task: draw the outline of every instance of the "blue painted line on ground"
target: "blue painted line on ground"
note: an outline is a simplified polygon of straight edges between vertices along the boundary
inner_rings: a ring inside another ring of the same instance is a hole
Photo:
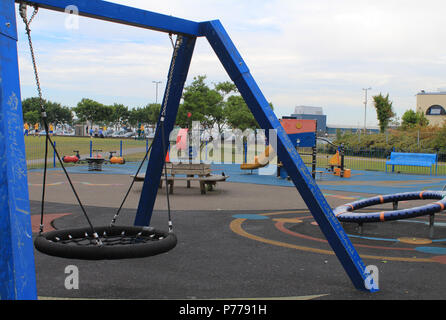
[[[399,242],[399,240],[397,239],[382,238],[374,237],[369,237],[353,235],[348,234],[349,237],[362,239],[378,241],[395,242]]]
[[[446,177],[425,175],[414,175],[352,170],[352,178],[346,179],[347,184],[334,185],[329,183],[335,181],[344,181],[343,179],[332,174],[324,174],[322,179],[317,179],[317,183],[323,191],[339,191],[347,193],[386,194],[424,190],[433,186],[437,186],[437,182],[431,179],[444,179],[446,184]],[[226,176],[229,176],[228,182],[289,187],[294,187],[294,184],[290,181],[276,177],[276,175],[259,175],[259,170],[253,170],[252,174],[248,171],[241,170],[239,164],[215,164],[210,167],[217,174],[224,172]],[[139,163],[127,163],[124,165],[104,165],[102,172],[92,172],[88,171],[88,166],[83,165],[68,167],[67,172],[75,174],[104,174],[127,175],[134,175],[137,171]],[[355,184],[355,181],[361,182],[368,181],[372,182],[387,181],[401,181],[400,185],[396,184],[388,185],[373,185]],[[426,183],[412,184],[408,184],[407,181],[426,181]],[[145,173],[147,168],[147,162],[142,168],[141,173]],[[443,186],[438,184],[438,190]],[[317,169],[324,172],[326,169]],[[50,169],[59,171],[62,169]]]
[[[446,255],[446,248],[434,247],[419,247],[414,249],[419,252],[432,254],[441,255]]]
[[[238,219],[255,220],[267,220],[271,219],[269,217],[255,214],[240,214],[238,215],[234,215],[233,218]]]

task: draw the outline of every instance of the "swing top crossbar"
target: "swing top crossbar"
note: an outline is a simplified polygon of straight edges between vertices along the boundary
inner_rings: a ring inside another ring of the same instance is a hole
[[[196,37],[204,36],[201,31],[200,23],[175,17],[153,12],[100,0],[37,0],[29,1],[15,0],[16,4],[25,2],[30,5],[54,11],[71,13],[71,10],[80,16],[102,20],[116,23],[131,26],[174,34],[178,34]]]

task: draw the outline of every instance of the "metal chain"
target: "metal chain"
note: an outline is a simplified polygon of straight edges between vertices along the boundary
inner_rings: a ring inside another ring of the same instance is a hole
[[[173,50],[174,48],[175,50],[175,44],[173,40],[172,34],[170,32],[169,34],[169,38],[171,42]]]
[[[168,77],[166,95],[164,101],[163,108],[161,114],[161,119],[160,124],[161,128],[161,132],[157,131],[153,141],[156,141],[158,134],[161,134],[162,140],[163,150],[165,150],[166,141],[165,143],[164,122],[166,114],[167,106],[169,99],[169,95],[171,87],[176,61],[178,55],[179,49],[183,41],[182,36],[178,35],[175,46],[173,43],[172,36],[170,33],[169,36],[172,42],[174,49],[171,65]],[[144,158],[141,163],[125,196],[111,223],[111,227],[115,225],[119,217],[123,207],[142,167],[144,163],[147,159],[149,154],[153,146],[153,142],[150,147],[147,151]],[[168,212],[168,218],[169,232],[173,232],[173,226],[171,214],[169,194],[167,178],[167,171],[166,164],[164,161],[164,167],[166,183],[166,193]],[[164,160],[166,157],[165,151],[163,151]]]
[[[34,50],[32,41],[30,24],[39,11],[37,6],[34,7],[34,11],[29,21],[27,18],[27,3],[21,2],[19,8],[20,14],[24,22],[28,39],[32,61],[36,82],[37,89],[39,97],[39,101],[41,110],[42,120],[46,133],[45,159],[44,168],[43,186],[41,208],[41,216],[40,233],[43,233],[43,229],[44,227],[43,222],[45,198],[47,167],[48,147],[49,143],[52,147],[65,174],[77,200],[91,229],[97,245],[102,245],[102,243],[92,224],[72,182],[70,177],[56,148],[50,137],[48,127],[47,116],[45,108],[45,103],[43,97]]]
[[[30,48],[31,55],[34,72],[36,81],[37,89],[39,97],[41,110],[43,113],[44,111],[43,95],[42,93],[40,81],[37,69],[37,65],[33,46],[31,34],[30,25],[32,21],[37,14],[39,9],[38,7],[34,7],[34,11],[30,19],[28,21],[27,16],[27,5],[24,3],[20,3],[20,14],[22,18],[25,25],[27,35]]]
[[[177,37],[175,46],[172,59],[171,67],[169,71],[167,86],[166,92],[166,96],[164,100],[164,103],[163,108],[161,113],[162,117],[165,117],[166,115],[167,106],[169,98],[169,95],[171,87],[174,69],[175,69],[176,60],[178,55],[179,49],[182,44],[183,40],[183,36],[179,35]]]
[[[36,82],[42,119],[46,118],[46,113],[45,113],[43,97],[38,73],[36,60],[32,40],[31,33],[30,24],[38,12],[38,7],[34,7],[34,11],[29,21],[27,18],[27,4],[20,2],[19,11],[25,25],[26,33],[28,37],[28,41],[30,49],[34,73]],[[42,187],[41,208],[41,216],[40,221],[39,232],[42,234],[44,230],[44,220],[45,202],[47,170],[48,144],[48,139],[46,139],[45,148],[45,156],[44,171]],[[48,137],[48,129],[46,125],[46,121],[42,121],[46,131]]]
[[[169,232],[173,232],[173,224],[172,219],[170,202],[168,177],[167,170],[166,157],[166,153],[167,147],[165,139],[165,131],[164,122],[166,114],[168,101],[169,101],[169,94],[170,94],[173,77],[179,50],[183,42],[183,36],[178,35],[176,41],[173,54],[171,66],[169,72],[166,91],[166,95],[164,100],[164,104],[161,115],[161,119],[160,123],[161,127],[162,145],[163,156],[164,166],[164,176],[166,191],[166,195],[168,216],[168,220]],[[169,35],[171,39],[171,41],[173,36]]]

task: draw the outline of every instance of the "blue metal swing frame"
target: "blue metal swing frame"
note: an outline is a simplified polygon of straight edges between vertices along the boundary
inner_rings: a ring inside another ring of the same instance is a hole
[[[243,97],[261,127],[266,130],[277,129],[278,155],[300,194],[311,212],[355,287],[360,290],[368,291],[365,282],[368,276],[365,266],[322,193],[303,162],[252,76],[248,67],[219,20],[200,23],[99,0],[31,0],[26,3],[42,8],[66,13],[66,7],[76,6],[81,16],[183,36],[183,40],[173,70],[171,92],[165,92],[164,99],[169,96],[164,126],[166,142],[175,122],[197,37],[206,37],[225,69]],[[1,137],[0,150],[1,165],[0,172],[0,299],[35,299],[37,295],[31,225],[24,140],[22,132],[23,125],[17,50],[17,29],[15,5],[20,0],[0,0],[0,133]],[[165,159],[163,155],[161,134],[158,134],[149,161],[148,168],[135,220],[137,226],[149,226]]]

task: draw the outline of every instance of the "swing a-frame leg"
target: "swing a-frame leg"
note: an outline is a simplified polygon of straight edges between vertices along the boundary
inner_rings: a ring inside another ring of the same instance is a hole
[[[15,8],[14,1],[0,1],[0,134],[1,138],[0,147],[0,284],[0,300],[23,299],[27,300],[36,299],[37,295],[35,277],[35,271],[27,177],[27,170],[23,132],[23,122],[17,52],[17,34]]]
[[[368,275],[365,271],[365,267],[362,261],[316,183],[284,130],[252,76],[247,66],[223,27],[219,21],[210,21],[202,24],[202,30],[231,78],[236,85],[260,126],[266,130],[277,130],[278,156],[282,161],[288,173],[334,251],[356,288],[362,290],[367,290],[365,281]]]

